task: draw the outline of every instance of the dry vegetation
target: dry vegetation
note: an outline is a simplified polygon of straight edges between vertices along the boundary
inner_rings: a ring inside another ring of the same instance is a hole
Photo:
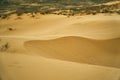
[[[2,41],[4,40],[0,39],[0,52],[2,52],[8,50],[8,49],[10,46],[8,42],[4,42]]]
[[[99,3],[91,2],[80,2],[79,0],[77,1],[70,2],[64,1],[60,0],[62,1],[42,1],[44,2],[40,1],[42,2],[38,1],[37,3],[31,3],[34,1],[31,0],[31,1],[22,2],[24,1],[19,2],[21,1],[15,2],[10,2],[12,3],[5,1],[7,2],[2,2],[2,1],[0,2],[4,4],[2,6],[1,4],[0,11],[0,17],[2,18],[6,18],[10,15],[13,14],[17,14],[19,16],[25,13],[31,13],[31,16],[34,17],[35,17],[36,12],[37,13],[40,13],[44,15],[47,14],[51,14],[64,15],[68,16],[81,15],[95,15],[99,13],[108,13],[110,14],[115,13],[120,14],[120,2],[118,1],[119,2],[115,4],[107,5],[105,2],[104,4],[100,2]]]
[[[7,43],[6,43],[2,45],[1,44],[0,51],[6,51],[9,47],[8,41]]]

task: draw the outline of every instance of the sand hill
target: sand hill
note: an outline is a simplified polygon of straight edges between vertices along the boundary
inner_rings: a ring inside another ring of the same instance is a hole
[[[66,16],[56,15],[42,15],[38,14],[33,18],[28,15],[30,14],[25,14],[22,16],[18,17],[15,15],[10,16],[8,19],[0,19],[0,79],[3,80],[119,80],[120,78],[120,62],[119,64],[120,58],[120,48],[119,50],[120,44],[120,24],[120,20],[119,15],[107,15],[85,16],[76,16],[68,18]]]
[[[59,59],[64,60],[77,62],[82,63],[86,63],[99,65],[115,67],[119,67],[120,69],[120,64],[119,62],[120,56],[119,52],[120,54],[120,48],[119,50],[120,44],[120,39],[103,40],[99,41],[100,40],[96,40],[86,39],[78,37],[66,37],[62,38],[59,38],[59,39],[42,41],[38,40],[30,41],[26,42],[25,45],[28,49],[28,50],[34,54],[35,54],[35,53],[45,57]]]

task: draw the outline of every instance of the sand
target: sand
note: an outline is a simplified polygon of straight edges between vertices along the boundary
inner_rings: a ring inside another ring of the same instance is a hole
[[[25,47],[28,48],[29,51],[35,54],[35,53],[41,56],[47,57],[50,58],[60,59],[61,60],[72,61],[80,63],[86,63],[98,65],[108,66],[112,67],[116,67],[120,68],[120,53],[119,55],[120,51],[120,39],[103,40],[99,41],[100,40],[92,40],[79,37],[63,37],[65,38],[61,38],[53,40],[46,40],[46,41],[44,40],[40,41],[42,40],[37,40],[29,41],[25,43]]]
[[[86,16],[75,16],[68,18],[66,16],[58,15],[42,15],[38,14],[33,18],[32,16],[31,18],[29,14],[25,14],[19,17],[15,15],[10,16],[9,18],[4,20],[0,18],[0,48],[4,47],[6,49],[1,49],[0,52],[0,79],[3,80],[119,80],[120,78],[120,48],[119,50],[120,42],[120,16],[118,15],[101,15],[101,14],[93,16],[92,15]],[[8,43],[7,47],[9,48],[7,50],[5,47],[6,43]],[[13,28],[10,31],[9,28]]]

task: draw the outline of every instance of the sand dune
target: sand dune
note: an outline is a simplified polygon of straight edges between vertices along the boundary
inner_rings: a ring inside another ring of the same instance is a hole
[[[15,20],[16,17],[14,17],[9,20],[1,20],[1,24],[0,25],[1,27],[0,32],[0,36],[19,36],[36,37],[40,39],[45,39],[45,35],[48,40],[48,36],[50,39],[52,38],[68,36],[79,36],[87,38],[98,39],[106,39],[119,38],[120,36],[120,26],[119,28],[120,22],[119,24],[120,20],[119,15],[111,16],[98,15],[96,16],[77,16],[68,18],[64,16],[56,15],[49,15],[43,16],[41,15],[37,18],[39,19],[28,17],[30,16],[24,15],[23,15],[21,20]],[[10,26],[16,29],[12,31],[7,30]]]
[[[120,62],[119,64],[120,58],[120,48],[119,50],[120,44],[120,20],[119,15],[106,16],[102,15],[90,16],[76,16],[68,18],[66,16],[56,15],[37,15],[34,19],[27,15],[29,14],[25,14],[21,16],[21,20],[15,15],[10,16],[9,19],[5,19],[5,20],[0,19],[0,48],[3,47],[5,48],[5,44],[8,43],[8,49],[1,51],[1,48],[0,51],[0,80],[54,80],[119,80],[120,78]],[[9,30],[9,28],[13,28],[13,30]]]
[[[0,68],[1,68],[0,72],[2,79],[3,80],[119,80],[120,74],[120,69],[111,68],[98,66],[89,65],[77,63],[69,62],[58,60],[53,59],[43,58],[39,56],[27,55],[16,54],[4,53],[5,54],[0,54],[0,63],[2,59],[2,63],[0,64]]]
[[[25,43],[25,47],[31,52],[35,54],[36,53],[40,55],[40,56],[44,56],[45,57],[58,59],[70,61],[86,63],[99,65],[115,67],[119,67],[120,69],[120,62],[119,64],[120,58],[120,39],[118,38],[119,39],[103,40],[94,40],[88,39],[77,37],[63,37],[65,38],[61,38],[52,40],[48,40],[42,41],[43,40],[28,41]]]
[[[87,38],[96,39],[100,40],[101,39],[108,39],[119,38],[120,36],[120,30],[119,32],[120,28],[119,26],[120,24],[120,20],[114,20],[116,19],[110,20],[106,20],[102,19],[104,20],[99,19],[97,20],[92,20],[84,22],[79,22],[71,25],[66,28],[67,29],[61,30],[61,32],[69,34],[73,35],[71,34],[73,34],[81,36]]]

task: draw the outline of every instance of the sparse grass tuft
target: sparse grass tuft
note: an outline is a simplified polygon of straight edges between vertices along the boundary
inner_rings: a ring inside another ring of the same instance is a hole
[[[2,45],[0,50],[3,51],[9,50],[7,49],[10,47],[8,42],[6,43],[3,45]]]

